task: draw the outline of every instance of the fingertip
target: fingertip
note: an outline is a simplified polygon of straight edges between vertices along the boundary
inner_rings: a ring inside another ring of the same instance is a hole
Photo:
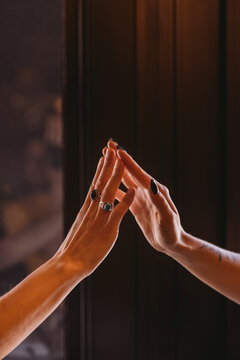
[[[111,142],[115,144],[116,145],[118,145],[117,141],[115,139],[111,138],[107,141],[110,142]]]
[[[98,166],[101,166],[104,162],[104,156],[101,156],[99,160]]]
[[[105,156],[108,149],[108,148],[109,147],[105,146],[102,151],[103,156]]]
[[[114,151],[116,155],[117,147],[117,143],[112,139],[110,139],[107,144],[107,147],[114,150]]]
[[[106,157],[108,157],[115,156],[116,152],[111,148],[107,148],[106,153]]]
[[[118,149],[117,152],[118,157],[123,160],[124,160],[126,152],[124,150]]]

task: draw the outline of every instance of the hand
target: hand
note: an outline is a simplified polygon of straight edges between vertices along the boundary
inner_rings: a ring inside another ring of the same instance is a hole
[[[106,156],[100,159],[95,176],[90,187],[87,197],[76,219],[65,240],[59,249],[56,255],[63,257],[66,264],[77,273],[87,276],[93,272],[106,256],[113,246],[118,236],[119,227],[123,217],[134,200],[135,190],[130,188],[126,195],[122,197],[121,202],[110,212],[103,210],[99,205],[100,201],[114,203],[117,190],[121,182],[124,171],[124,165],[122,161],[117,158],[115,151],[108,149]],[[93,201],[90,195],[94,189],[97,189],[101,195],[101,199]]]
[[[168,189],[163,185],[156,181],[140,167],[126,151],[117,148],[116,143],[110,140],[108,143],[108,147],[116,151],[118,156],[125,163],[125,168],[122,181],[127,188],[135,188],[135,197],[130,209],[146,238],[153,248],[161,252],[167,253],[172,250],[174,250],[181,241],[182,236],[184,232],[182,228],[178,212],[170,196]],[[120,188],[117,192],[117,199],[120,201],[126,195]],[[106,147],[103,151],[104,155],[107,149]]]

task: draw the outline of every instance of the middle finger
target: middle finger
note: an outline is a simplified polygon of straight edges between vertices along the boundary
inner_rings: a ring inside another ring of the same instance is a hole
[[[99,194],[99,196],[94,202],[92,199],[90,206],[88,210],[87,215],[98,212],[97,211],[98,207],[97,205],[99,204],[102,194],[102,192],[108,182],[108,181],[112,174],[115,165],[116,159],[116,155],[114,150],[112,149],[108,149],[106,155],[104,159],[104,163],[101,171],[97,179],[96,180],[95,185],[93,190],[97,190]]]
[[[112,204],[113,206],[116,195],[116,193],[120,185],[124,171],[124,165],[122,161],[118,159],[116,162],[115,167],[113,173],[106,186],[103,192],[101,200],[102,203]],[[107,219],[110,212],[110,211],[105,210],[101,207],[99,206],[97,214],[97,220],[101,222],[103,219]]]

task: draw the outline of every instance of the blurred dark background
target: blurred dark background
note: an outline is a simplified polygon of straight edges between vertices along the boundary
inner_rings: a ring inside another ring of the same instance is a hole
[[[239,209],[240,205],[239,135],[240,47],[240,3],[236,0],[106,0],[76,1],[65,1],[66,26],[65,121],[65,199],[66,229],[70,225],[87,189],[102,148],[111,136],[131,154],[149,172],[161,182],[168,186],[180,213],[185,230],[208,241],[235,251],[240,251]],[[118,242],[108,257],[97,271],[68,298],[67,305],[69,310],[68,345],[69,358],[94,359],[136,359],[140,360],[171,359],[239,359],[240,349],[238,340],[240,317],[239,307],[207,287],[169,258],[154,251],[146,242],[130,215],[123,221]]]
[[[61,162],[62,142],[61,93],[61,53],[62,9],[60,0],[46,1],[28,0],[14,1],[4,1],[0,2],[0,46],[1,50],[0,63],[0,184],[0,295],[4,294],[36,268],[48,259],[56,250],[63,238],[62,231],[63,218],[62,205],[63,192],[62,187],[62,166]],[[62,306],[51,316],[25,341],[6,358],[13,359],[21,360],[26,359],[64,359],[63,307]]]

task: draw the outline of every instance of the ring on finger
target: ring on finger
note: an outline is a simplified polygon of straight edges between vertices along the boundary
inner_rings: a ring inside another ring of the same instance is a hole
[[[103,202],[101,201],[99,205],[100,205],[100,206],[104,211],[109,212],[113,210],[114,206],[114,204],[109,202]]]
[[[94,189],[91,193],[91,195],[90,196],[92,201],[96,201],[101,197],[100,192],[98,189]]]

